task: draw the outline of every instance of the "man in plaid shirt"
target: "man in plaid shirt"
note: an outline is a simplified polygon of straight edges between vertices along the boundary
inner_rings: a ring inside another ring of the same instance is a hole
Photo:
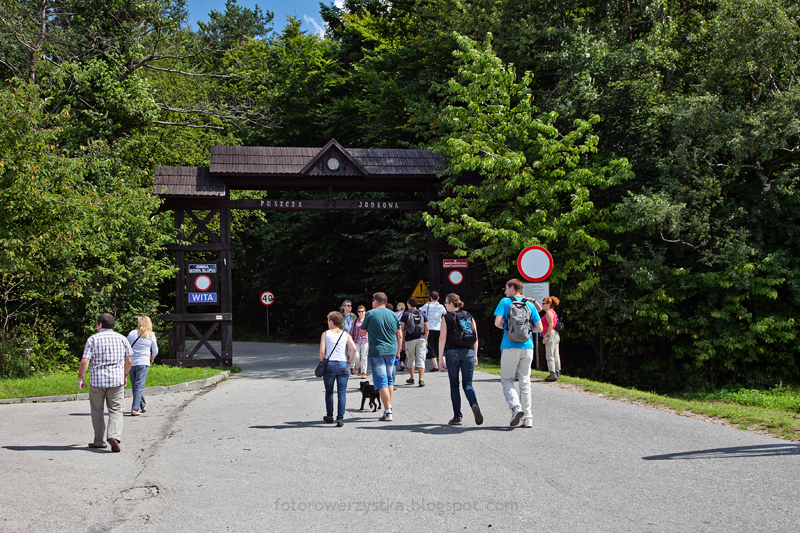
[[[104,401],[107,406],[109,414],[107,440],[113,452],[119,452],[123,423],[123,413],[124,391],[131,366],[132,349],[125,336],[113,331],[115,320],[110,313],[100,313],[97,322],[97,333],[87,340],[80,364],[78,375],[79,379],[78,384],[81,390],[87,388],[83,378],[87,370],[91,365],[90,384],[90,401],[92,422],[95,434],[94,441],[88,445],[92,448],[106,448],[105,436],[106,428],[104,413]]]

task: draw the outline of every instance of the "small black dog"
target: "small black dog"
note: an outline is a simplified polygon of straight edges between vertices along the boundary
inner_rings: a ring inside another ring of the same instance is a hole
[[[360,410],[364,410],[364,405],[366,400],[369,399],[369,407],[372,407],[372,411],[375,412],[379,408],[381,408],[381,402],[379,394],[374,388],[374,386],[368,381],[361,381],[359,387],[362,394],[362,400]]]

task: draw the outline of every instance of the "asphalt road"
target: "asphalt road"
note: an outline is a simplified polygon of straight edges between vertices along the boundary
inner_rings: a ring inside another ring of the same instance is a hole
[[[486,422],[476,427],[467,409],[464,427],[447,426],[452,415],[446,374],[428,373],[425,388],[400,384],[394,398],[394,423],[378,422],[378,412],[359,411],[358,379],[350,381],[345,427],[323,424],[324,402],[322,381],[313,377],[317,348],[306,345],[235,343],[235,360],[245,371],[207,390],[161,395],[148,400],[148,413],[135,419],[126,415],[121,454],[88,449],[92,434],[88,402],[0,405],[0,532],[171,531],[511,531],[584,532],[768,532],[800,530],[800,446],[748,432],[551,387],[539,382],[532,385],[536,416],[533,429],[508,427],[510,415],[497,376],[476,373],[475,388]]]

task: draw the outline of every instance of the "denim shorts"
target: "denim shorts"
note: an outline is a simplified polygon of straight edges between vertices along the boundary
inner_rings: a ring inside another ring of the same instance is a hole
[[[370,357],[369,360],[373,376],[373,384],[376,391],[393,385],[395,376],[395,367],[394,363],[395,359],[395,355],[388,355],[384,356]]]

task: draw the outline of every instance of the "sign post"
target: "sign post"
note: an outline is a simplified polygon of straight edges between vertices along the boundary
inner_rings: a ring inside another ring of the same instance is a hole
[[[527,280],[534,283],[527,283],[523,284],[523,295],[527,297],[534,298],[539,301],[546,296],[549,296],[549,283],[542,283],[552,272],[554,264],[552,255],[543,247],[536,245],[532,245],[527,247],[520,252],[517,262],[518,269],[521,275]],[[539,357],[540,334],[536,333],[535,353],[536,369],[540,370]]]
[[[269,339],[269,308],[274,302],[275,298],[274,294],[270,291],[263,291],[260,296],[260,300],[263,305],[267,307],[266,330],[267,336]]]

